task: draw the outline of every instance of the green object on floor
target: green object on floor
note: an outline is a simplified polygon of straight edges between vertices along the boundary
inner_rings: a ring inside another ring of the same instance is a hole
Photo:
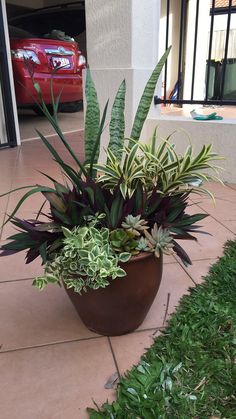
[[[218,116],[216,112],[214,112],[208,115],[206,115],[196,114],[198,113],[194,110],[193,109],[190,113],[193,119],[202,121],[213,120],[222,120],[223,118],[222,116]]]
[[[236,294],[236,240],[226,243],[223,257],[211,267],[209,273],[203,283],[190,290],[190,294],[183,297],[176,312],[172,317],[167,327],[161,336],[157,337],[153,345],[142,358],[139,364],[130,371],[125,378],[121,379],[116,400],[112,404],[106,403],[97,411],[89,409],[90,419],[134,419],[138,418],[147,419],[191,419],[195,418],[208,419],[212,417],[230,419],[236,418],[236,400],[235,396],[236,380],[236,329],[236,312],[235,308]]]

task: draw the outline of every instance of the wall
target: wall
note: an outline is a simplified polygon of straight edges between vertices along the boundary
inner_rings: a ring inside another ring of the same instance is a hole
[[[7,143],[7,136],[5,123],[4,112],[2,97],[1,84],[0,82],[0,144],[4,144]]]
[[[157,61],[158,53],[158,23],[160,15],[160,4],[159,0],[145,0],[145,2],[140,2],[140,0],[99,0],[99,9],[98,6],[98,0],[86,0],[87,53],[91,72],[97,88],[99,101],[102,109],[109,97],[109,105],[108,116],[116,93],[121,81],[125,78],[127,86],[126,99],[126,135],[130,135],[130,131],[138,103],[144,87]],[[102,141],[104,148],[107,146],[109,137],[109,120],[103,134]],[[100,159],[105,160],[104,152]],[[153,107],[152,111],[156,112]]]
[[[235,136],[236,128],[236,120],[225,119],[221,121],[210,121],[204,122],[192,120],[187,120],[183,117],[166,117],[162,116],[161,118],[152,119],[148,119],[145,126],[145,137],[150,138],[151,134],[156,126],[158,126],[158,133],[160,137],[167,138],[167,136],[177,130],[178,132],[173,135],[172,140],[176,145],[179,152],[184,152],[189,141],[188,136],[189,136],[196,151],[198,151],[202,145],[212,143],[214,151],[225,157],[225,160],[215,163],[220,166],[224,167],[224,170],[221,174],[222,180],[233,183],[236,183],[236,168],[235,164],[236,148]]]

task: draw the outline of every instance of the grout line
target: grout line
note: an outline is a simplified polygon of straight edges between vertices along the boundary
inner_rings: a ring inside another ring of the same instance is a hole
[[[23,281],[30,281],[34,280],[35,277],[31,278],[23,278],[8,280],[1,280],[0,278],[0,285],[3,283],[13,283]]]
[[[166,322],[166,320],[168,313],[170,301],[170,297],[171,295],[169,292],[167,295],[166,309],[165,310],[164,317],[162,325],[164,328],[164,326]]]
[[[104,336],[102,336],[98,335],[98,336],[83,338],[74,339],[62,341],[57,341],[49,343],[35,345],[29,346],[24,346],[17,348],[2,350],[0,350],[0,357],[2,353],[7,353],[18,352],[18,351],[34,349],[40,348],[49,347],[57,345],[73,343],[77,342],[81,342],[90,340],[94,340],[104,338]],[[1,349],[1,345],[0,347]]]
[[[190,274],[181,262],[177,259],[176,255],[174,255],[174,257],[181,268],[182,268],[189,278],[194,284],[194,285],[198,285],[197,284],[194,280]],[[208,258],[209,259],[199,259],[202,260],[212,260]],[[196,261],[198,260],[194,260],[192,262]]]
[[[230,189],[234,191],[236,194],[236,189],[230,185],[226,183],[226,186]]]
[[[189,278],[193,283],[194,285],[198,285],[197,281],[196,283],[195,281],[192,277],[190,273],[188,272],[186,267],[184,265],[180,264],[180,266],[185,273],[186,273]]]
[[[110,337],[109,336],[107,337],[110,348],[112,355],[115,366],[117,371],[118,377],[120,380],[121,376],[121,375],[118,365],[115,355],[112,345]]]
[[[34,137],[32,137],[24,139],[21,140],[21,144],[27,142],[33,141],[36,140],[40,140],[40,137],[38,136]],[[69,134],[77,132],[81,132],[85,130],[83,129],[78,129],[76,130],[64,131],[63,134]],[[55,133],[56,134],[50,134],[46,135],[46,138],[56,137],[59,136]]]
[[[224,220],[220,221],[219,219],[215,218],[212,214],[208,213],[208,216],[212,218],[212,219],[220,224],[229,231],[235,235],[235,232],[234,232],[229,228],[223,224],[223,222]],[[202,205],[196,204],[201,210],[207,212],[204,210],[205,209],[200,206]],[[226,221],[235,221],[233,220],[225,220]]]

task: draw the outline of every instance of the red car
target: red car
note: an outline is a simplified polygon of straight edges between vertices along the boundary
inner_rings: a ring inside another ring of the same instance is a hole
[[[76,105],[82,101],[82,71],[85,67],[86,62],[85,58],[78,49],[78,44],[74,41],[68,41],[34,37],[34,36],[23,30],[10,26],[9,28],[12,59],[16,96],[16,99],[18,107],[32,107],[37,113],[38,109],[33,98],[38,98],[32,82],[32,73],[35,82],[39,83],[46,104],[50,107],[52,101],[50,89],[51,80],[53,77],[53,94],[56,98],[60,93],[60,104],[72,104]]]

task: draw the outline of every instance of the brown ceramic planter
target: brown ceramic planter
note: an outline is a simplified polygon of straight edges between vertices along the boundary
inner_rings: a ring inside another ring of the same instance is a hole
[[[153,302],[159,288],[162,275],[162,256],[158,259],[153,256],[153,254],[143,253],[130,259],[130,261],[122,265],[127,273],[127,277],[111,280],[110,285],[103,289],[94,290],[90,289],[81,295],[70,289],[65,289],[84,324],[91,330],[102,335],[110,336],[121,335],[135,330],[144,320]]]

